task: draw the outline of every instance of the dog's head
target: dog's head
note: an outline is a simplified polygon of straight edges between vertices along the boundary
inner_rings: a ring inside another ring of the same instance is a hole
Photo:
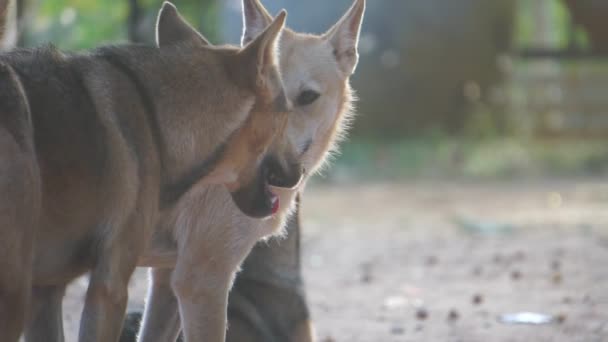
[[[276,137],[270,149],[275,152],[287,163],[291,163],[304,170],[307,176],[319,169],[328,156],[335,148],[347,125],[352,108],[353,94],[349,84],[349,77],[354,73],[358,60],[358,45],[360,30],[365,9],[365,0],[356,0],[350,9],[329,31],[321,35],[300,34],[286,28],[280,40],[280,68],[287,98],[293,105],[286,130]],[[241,44],[246,45],[256,37],[273,19],[258,0],[243,0],[244,20],[244,30]]]
[[[202,155],[206,157],[207,170],[199,181],[205,184],[223,184],[228,188],[236,204],[246,215],[259,218],[269,216],[278,209],[278,197],[268,189],[267,180],[274,177],[288,186],[301,176],[301,171],[277,160],[268,148],[277,136],[281,136],[286,128],[291,104],[286,96],[278,66],[277,44],[284,27],[286,12],[282,11],[274,20],[268,22],[258,35],[242,48],[219,46],[211,46],[207,40],[183,20],[173,5],[165,3],[158,17],[157,40],[159,48],[171,50],[167,55],[173,55],[178,51],[181,63],[186,63],[186,73],[180,81],[189,83],[187,89],[197,89],[193,99],[188,99],[189,107],[183,109],[187,114],[179,113],[182,119],[169,121],[171,125],[182,125],[183,129],[174,136],[172,147],[182,156],[188,154],[193,155],[188,159],[195,160]],[[183,137],[193,130],[198,131],[193,137]]]

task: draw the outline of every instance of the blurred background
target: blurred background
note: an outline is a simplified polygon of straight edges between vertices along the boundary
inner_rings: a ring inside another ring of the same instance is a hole
[[[608,12],[608,3],[601,0],[461,0],[448,2],[439,0],[370,0],[361,39],[361,64],[352,82],[360,97],[358,114],[349,143],[344,145],[343,154],[327,177],[338,180],[361,179],[371,175],[394,179],[417,176],[507,177],[529,175],[580,175],[604,173],[608,164],[608,151],[603,148],[603,139],[608,132],[607,100],[604,95],[608,73],[602,54],[608,51],[608,30],[603,19]],[[77,0],[27,0],[21,2],[22,29],[21,44],[27,46],[51,42],[64,49],[80,49],[107,42],[132,40],[150,42],[159,0],[122,0],[103,1]],[[177,0],[180,10],[214,43],[238,43],[241,30],[241,5],[239,0]],[[266,0],[265,5],[273,13],[284,7],[290,11],[289,25],[299,31],[320,33],[329,28],[350,4],[350,0]]]
[[[321,341],[608,341],[608,233],[608,185],[605,181],[608,163],[608,0],[369,0],[360,43],[361,62],[352,82],[359,96],[358,115],[341,154],[304,195],[303,264],[313,316]],[[21,46],[32,46],[50,42],[67,50],[129,40],[151,42],[159,0],[29,0],[20,2]],[[240,0],[175,0],[182,13],[214,43],[238,43],[242,31]],[[262,0],[272,14],[285,7],[289,12],[288,25],[298,31],[323,33],[347,10],[351,0]],[[542,325],[525,315],[517,322],[502,315],[528,311],[546,316]],[[141,307],[143,294],[135,296],[133,307]],[[81,300],[75,296],[68,299],[75,306]],[[74,319],[78,310],[66,314]]]

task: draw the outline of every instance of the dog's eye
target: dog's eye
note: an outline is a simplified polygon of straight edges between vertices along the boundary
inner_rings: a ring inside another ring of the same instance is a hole
[[[321,95],[317,92],[312,90],[305,90],[300,93],[296,101],[296,105],[299,106],[306,106],[311,104],[317,100],[320,96]]]

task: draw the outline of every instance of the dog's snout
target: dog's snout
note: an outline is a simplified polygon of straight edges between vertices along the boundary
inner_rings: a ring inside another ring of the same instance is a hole
[[[271,157],[267,162],[265,167],[266,177],[268,184],[275,187],[292,189],[297,187],[301,182],[304,176],[304,170],[299,163],[285,163],[288,165],[283,165],[275,159]]]
[[[298,165],[299,166],[294,166],[291,173],[284,179],[283,186],[285,188],[294,189],[299,186],[304,176],[304,172],[303,168]]]

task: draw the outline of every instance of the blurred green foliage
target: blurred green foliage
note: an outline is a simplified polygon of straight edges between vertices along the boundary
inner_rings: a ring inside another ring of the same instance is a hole
[[[29,3],[25,15],[27,25],[24,25],[24,45],[33,46],[48,43],[52,43],[62,48],[73,49],[78,49],[90,47],[100,43],[107,42],[124,41],[126,37],[126,20],[128,13],[128,5],[126,1],[117,0],[103,1],[105,2],[95,1],[78,0],[72,1],[48,0],[38,3]]]
[[[541,1],[545,1],[543,9],[546,10],[543,14],[547,22],[547,28],[550,34],[549,40],[552,47],[557,48],[567,48],[570,43],[575,43],[578,47],[585,48],[589,47],[589,41],[586,33],[579,27],[572,27],[571,17],[569,11],[561,0],[518,0],[518,9],[517,13],[514,39],[515,47],[520,48],[525,47],[529,47],[534,44],[534,39],[538,32],[539,19],[538,14],[535,9]]]
[[[27,2],[24,18],[27,24],[23,26],[23,46],[34,46],[51,43],[61,48],[70,50],[88,48],[106,43],[126,42],[128,38],[127,23],[130,9],[128,0],[107,0],[103,1],[93,0],[32,0]],[[180,0],[175,2],[183,16],[194,26],[199,28],[209,39],[213,40],[217,38],[219,25],[218,18],[219,2],[215,0]],[[142,11],[141,16],[141,26],[145,29],[146,41],[152,41],[154,34],[153,27],[157,12],[162,2],[157,0],[139,0],[138,3]]]
[[[413,178],[456,177],[478,179],[484,179],[557,176],[587,176],[604,175],[608,170],[608,151],[604,140],[542,140],[515,138],[499,138],[479,139],[446,137],[437,135],[436,137],[409,139],[391,143],[385,142],[357,140],[345,143],[339,157],[335,161],[330,174],[326,175],[325,180],[343,182],[385,179],[395,181]]]

